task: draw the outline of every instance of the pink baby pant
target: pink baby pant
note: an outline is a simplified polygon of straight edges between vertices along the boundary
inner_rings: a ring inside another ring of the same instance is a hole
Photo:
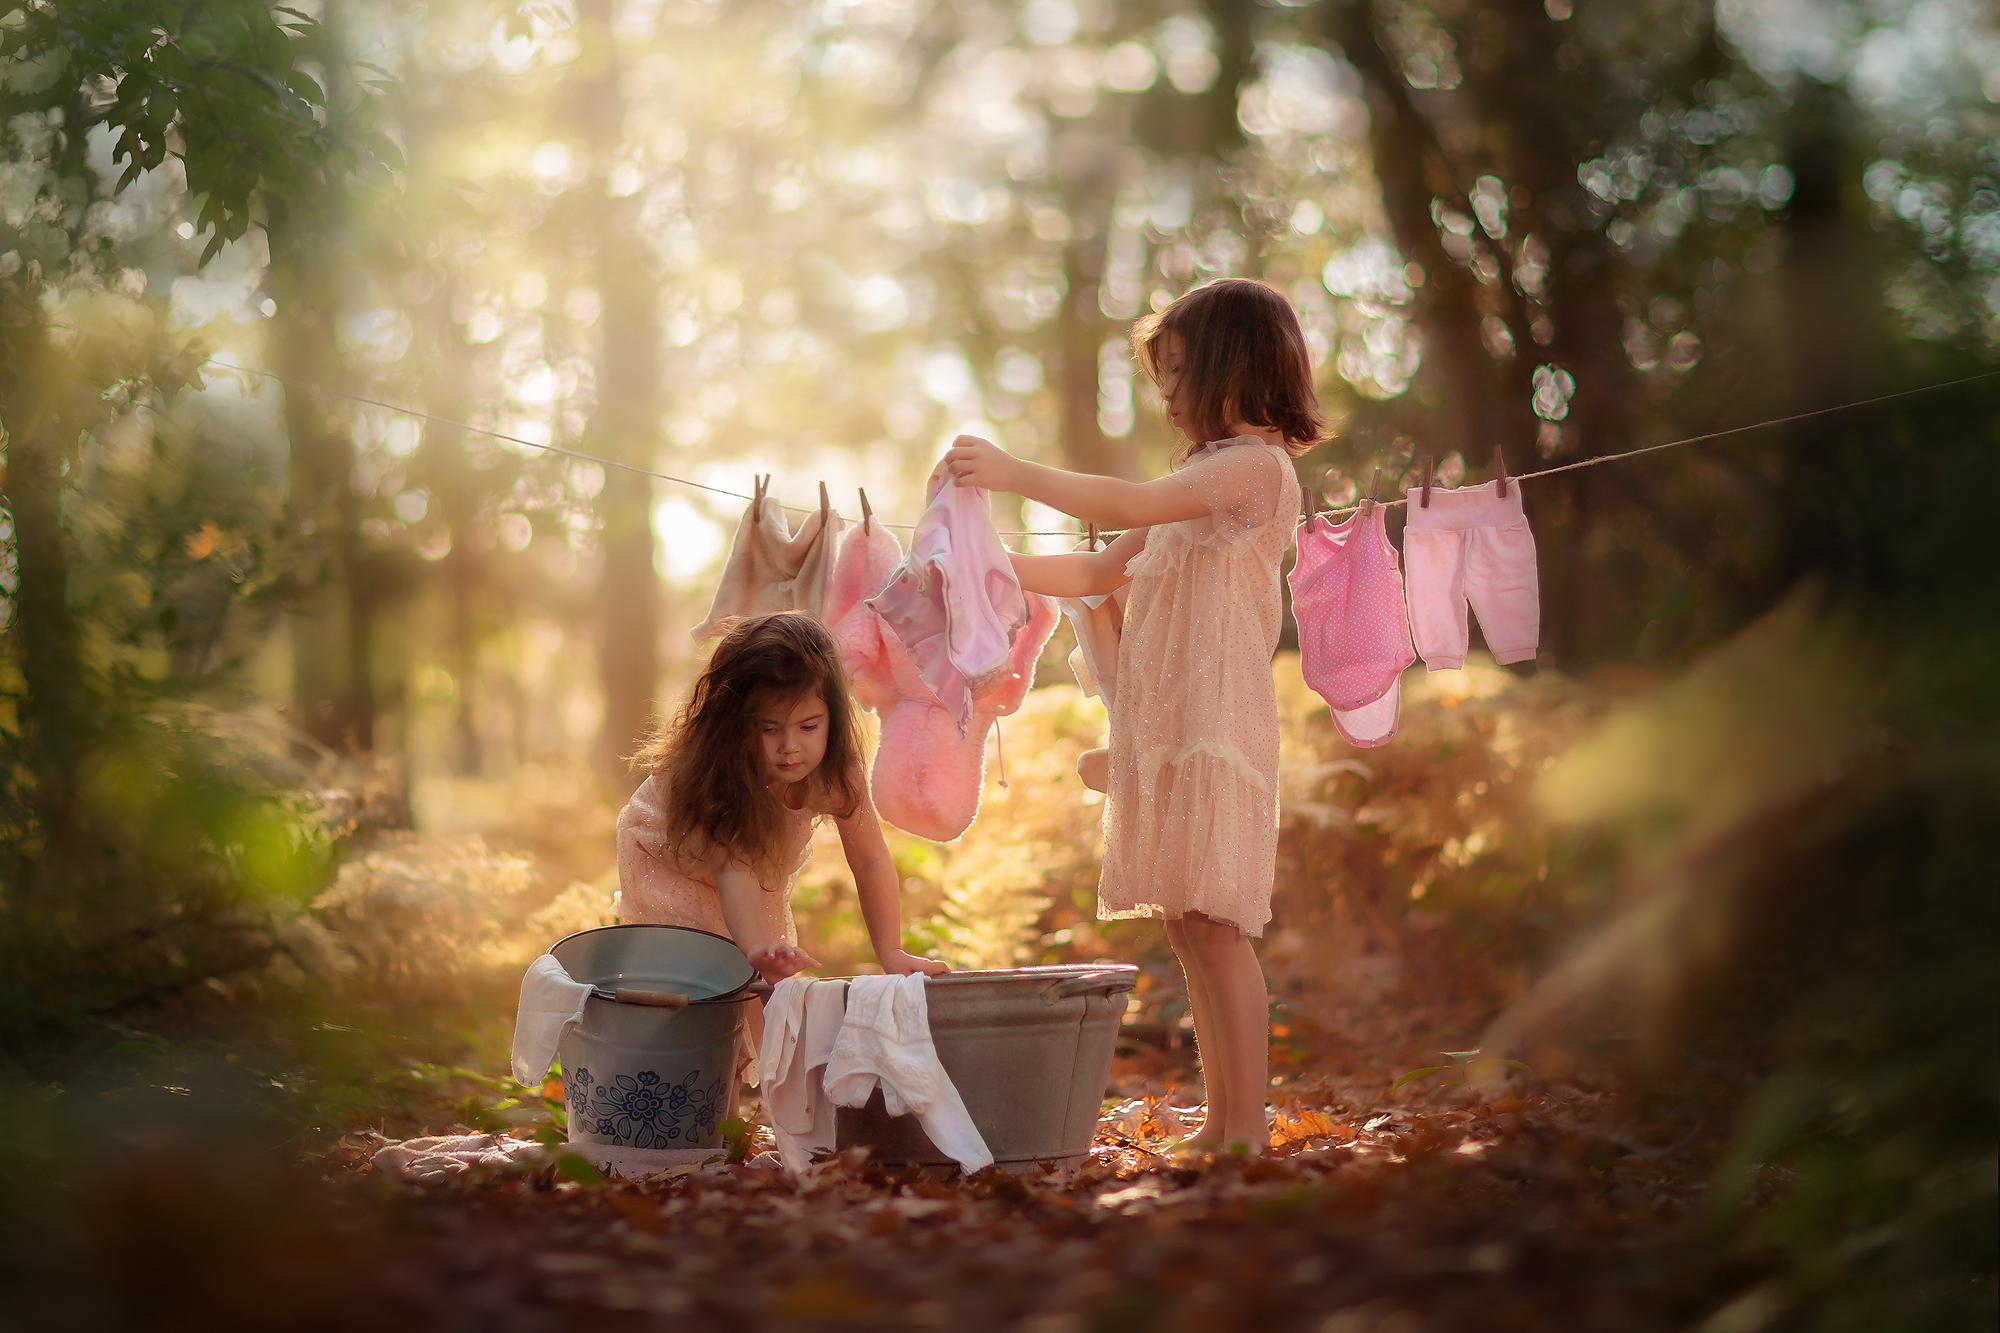
[[[1416,488],[1409,490],[1403,546],[1409,615],[1415,648],[1431,671],[1462,668],[1468,644],[1468,606],[1477,615],[1484,638],[1497,663],[1506,664],[1534,660],[1539,646],[1540,612],[1537,564],[1533,537],[1523,511],[1519,483],[1510,484],[1504,499],[1492,483],[1461,489],[1433,488],[1428,508]]]

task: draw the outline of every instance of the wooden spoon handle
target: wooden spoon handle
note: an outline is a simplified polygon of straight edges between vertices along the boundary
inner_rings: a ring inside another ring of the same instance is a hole
[[[679,993],[621,987],[615,990],[613,998],[618,1002],[675,1010],[684,1009],[689,1003],[688,995]]]

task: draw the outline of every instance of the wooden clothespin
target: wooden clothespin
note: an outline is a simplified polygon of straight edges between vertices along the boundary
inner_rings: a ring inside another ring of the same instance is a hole
[[[1098,543],[1098,531],[1097,526],[1094,522],[1087,525],[1087,551],[1096,551]]]
[[[1359,515],[1365,515],[1377,505],[1382,472],[1379,466],[1375,471],[1369,494],[1362,502],[1359,508]]]
[[[869,532],[872,522],[872,510],[864,488],[858,488],[862,517],[862,529],[864,534]]]
[[[819,508],[823,528],[829,520],[830,503],[826,483],[822,480],[819,484]]]
[[[1420,497],[1421,507],[1428,508],[1430,503],[1433,475],[1433,461],[1431,455],[1425,454],[1424,459],[1423,474]]]
[[[1496,445],[1493,452],[1495,477],[1496,481],[1496,498],[1505,498],[1508,490],[1508,478],[1504,458],[1504,451],[1502,447]]]
[[[766,495],[771,474],[760,476],[753,474],[753,493],[751,509],[752,523],[761,522],[762,503]]]

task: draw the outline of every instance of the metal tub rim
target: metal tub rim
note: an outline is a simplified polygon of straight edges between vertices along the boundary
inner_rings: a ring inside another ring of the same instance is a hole
[[[549,945],[546,952],[562,960],[557,950],[570,942],[607,933],[654,930],[670,930],[717,940],[736,950],[736,944],[726,936],[694,927],[646,923],[622,923],[614,925],[587,928],[567,935]],[[760,978],[745,956],[743,960],[743,976],[735,985],[716,994],[689,998],[689,1005],[736,1004],[753,996],[752,987]],[[619,982],[640,982],[655,983],[669,979],[657,974],[618,972],[590,978],[573,978],[594,986],[615,989]],[[615,1003],[600,996],[591,999],[600,1003]]]

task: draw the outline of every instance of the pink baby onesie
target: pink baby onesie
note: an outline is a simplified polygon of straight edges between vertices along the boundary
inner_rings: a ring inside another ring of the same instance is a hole
[[[981,800],[988,733],[999,718],[1014,713],[1025,700],[1040,653],[1059,620],[1053,601],[1038,595],[1027,596],[1028,620],[999,671],[971,695],[970,720],[962,732],[922,676],[901,639],[888,628],[868,600],[903,562],[895,537],[878,523],[848,530],[837,557],[829,600],[835,638],[853,684],[855,701],[881,717],[881,733],[871,772],[871,789],[878,814],[895,827],[940,842],[958,838],[974,822]]]
[[[1468,644],[1468,602],[1495,660],[1501,665],[1534,660],[1539,646],[1540,608],[1535,544],[1523,509],[1519,482],[1509,484],[1505,498],[1498,496],[1494,482],[1461,489],[1433,488],[1427,508],[1418,489],[1408,490],[1404,542],[1409,613],[1415,647],[1430,671],[1462,668]]]
[[[1303,679],[1328,702],[1341,735],[1357,747],[1377,747],[1392,738],[1399,718],[1400,673],[1415,661],[1405,610],[1401,573],[1380,506],[1372,506],[1337,525],[1323,514],[1300,526],[1297,560],[1288,577],[1299,635]]]
[[[989,495],[984,489],[956,484],[941,467],[931,478],[931,500],[913,534],[909,553],[885,587],[867,602],[905,646],[924,680],[964,736],[973,713],[973,695],[1006,667],[1016,636],[1029,620],[1029,607],[1006,552],[991,525]]]

